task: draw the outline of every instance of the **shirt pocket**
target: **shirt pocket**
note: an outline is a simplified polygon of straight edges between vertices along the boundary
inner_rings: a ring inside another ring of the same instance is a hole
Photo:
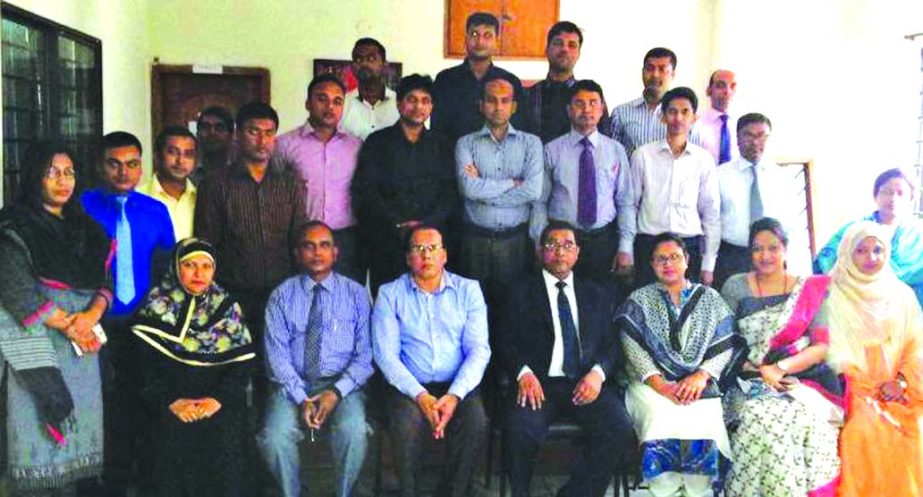
[[[330,324],[331,328],[331,333],[324,337],[325,343],[324,352],[329,354],[339,360],[348,360],[353,354],[355,346],[355,333],[357,322],[355,318],[341,318],[337,317],[332,319]]]

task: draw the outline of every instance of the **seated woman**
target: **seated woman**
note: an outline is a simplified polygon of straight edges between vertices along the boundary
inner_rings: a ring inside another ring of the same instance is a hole
[[[161,497],[194,495],[222,497],[243,496],[242,482],[243,418],[248,370],[247,362],[255,357],[249,331],[242,319],[240,306],[214,281],[216,264],[213,246],[201,240],[189,237],[179,242],[173,252],[173,264],[161,283],[151,289],[137,314],[132,330],[144,346],[140,347],[141,369],[143,373],[143,395],[153,414],[152,439],[153,446],[155,495]]]
[[[102,343],[93,330],[107,308],[110,298],[107,262],[111,253],[111,244],[102,228],[82,211],[78,198],[80,179],[72,155],[59,145],[41,144],[32,150],[24,163],[20,201],[0,211],[0,337],[0,353],[6,369],[12,372],[7,378],[4,398],[5,471],[16,495],[54,494],[53,489],[61,489],[82,478],[97,476],[101,473],[103,458],[103,428],[101,386],[98,351]]]
[[[875,181],[873,190],[875,200],[879,207],[876,211],[863,219],[880,224],[891,252],[890,265],[897,277],[912,288],[920,305],[923,306],[923,242],[923,222],[913,215],[916,195],[914,180],[906,173],[900,169],[890,169],[879,175]],[[819,252],[814,262],[814,272],[818,274],[828,272],[836,265],[838,250],[845,232],[854,223],[849,223],[838,231]]]
[[[658,281],[634,291],[616,314],[631,380],[626,397],[626,405],[642,446],[642,474],[654,496],[712,496],[712,483],[719,477],[719,461],[722,454],[729,458],[731,453],[722,413],[722,406],[717,381],[732,358],[736,341],[733,332],[733,316],[717,291],[689,281],[686,277],[688,254],[682,239],[667,232],[655,237],[651,264]]]
[[[724,400],[726,417],[729,426],[734,462],[725,485],[726,496],[806,497],[834,496],[839,473],[837,439],[842,418],[842,391],[838,378],[824,362],[829,344],[829,332],[821,310],[830,281],[828,276],[798,277],[787,272],[785,262],[788,239],[780,223],[776,219],[764,218],[753,223],[749,238],[753,271],[729,277],[721,292],[736,316],[738,331],[748,344],[748,355],[736,382],[729,387]]]
[[[826,362],[836,371],[842,374],[846,383],[847,418],[840,436],[840,455],[842,462],[842,478],[837,495],[841,497],[893,496],[914,497],[923,495],[923,466],[918,419],[923,412],[923,354],[920,341],[923,337],[923,314],[912,290],[900,282],[887,262],[890,258],[889,234],[877,223],[864,221],[852,225],[847,231],[839,248],[837,263],[830,274],[832,282],[827,303],[831,342]]]

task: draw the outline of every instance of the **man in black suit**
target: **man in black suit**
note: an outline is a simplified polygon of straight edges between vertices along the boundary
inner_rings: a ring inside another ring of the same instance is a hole
[[[514,497],[528,497],[533,461],[537,448],[543,443],[550,423],[563,415],[579,424],[586,435],[586,445],[582,460],[575,464],[570,479],[559,492],[558,497],[603,497],[620,450],[628,450],[632,441],[632,427],[622,399],[614,385],[618,352],[617,337],[611,321],[613,300],[605,288],[586,279],[575,279],[572,270],[580,252],[573,227],[565,223],[552,221],[543,231],[540,238],[543,271],[511,285],[502,317],[499,353],[505,370],[518,381],[518,392],[507,418],[505,452]]]

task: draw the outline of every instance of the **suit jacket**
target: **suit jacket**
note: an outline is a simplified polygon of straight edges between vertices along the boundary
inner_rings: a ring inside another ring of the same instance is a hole
[[[547,379],[554,341],[554,330],[551,312],[557,312],[557,302],[550,302],[542,274],[538,272],[512,284],[507,292],[506,303],[501,312],[499,335],[499,353],[503,368],[515,383],[516,377],[524,366],[528,366],[543,383]],[[586,278],[574,276],[574,290],[579,323],[578,330],[581,353],[580,374],[582,378],[596,363],[601,366],[608,380],[612,379],[616,372],[618,357],[618,338],[612,321],[614,298],[604,287]]]

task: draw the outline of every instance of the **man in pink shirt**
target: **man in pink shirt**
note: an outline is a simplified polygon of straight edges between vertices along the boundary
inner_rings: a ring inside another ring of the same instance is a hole
[[[738,157],[739,155],[736,137],[737,116],[729,114],[730,104],[736,92],[736,77],[732,71],[720,69],[713,72],[709,79],[709,84],[706,91],[711,106],[700,112],[692,132],[691,141],[709,151],[718,165],[722,164]]]
[[[351,208],[350,188],[356,167],[358,152],[362,143],[359,139],[337,129],[342,117],[346,89],[342,82],[332,74],[323,74],[314,78],[309,85],[305,106],[309,115],[305,124],[278,137],[272,166],[291,170],[302,183],[306,198],[306,219],[322,221],[333,229],[339,246],[339,257],[334,270],[363,284],[366,282],[364,257],[360,256],[356,219]]]

